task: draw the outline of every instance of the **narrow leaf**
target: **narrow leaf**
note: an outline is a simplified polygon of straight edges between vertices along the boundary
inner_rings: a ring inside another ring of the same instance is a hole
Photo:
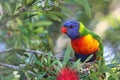
[[[53,14],[61,18],[65,18],[67,16],[57,11],[49,11],[48,14]]]
[[[117,75],[112,71],[112,69],[106,66],[105,69],[106,72],[110,73],[112,77],[116,80],[119,80]]]
[[[69,60],[70,54],[70,47],[69,45],[66,51],[64,56],[63,65],[66,65]]]
[[[64,0],[64,3],[71,4],[76,4],[77,2],[73,0]]]
[[[39,26],[37,27],[42,26],[49,26],[53,23],[50,21],[39,21],[35,23],[33,23],[33,26]]]
[[[84,62],[84,63],[90,60],[93,56],[93,54],[89,56]]]
[[[79,59],[73,64],[72,68],[77,68],[78,72],[80,69],[80,59]]]
[[[71,10],[63,6],[60,6],[60,7],[62,11],[67,17],[75,15],[71,12]]]
[[[92,80],[99,80],[99,79],[95,72],[91,73],[90,74],[90,78],[91,76]]]
[[[91,18],[91,14],[89,5],[87,0],[75,0],[75,1],[84,7],[85,11],[89,18],[90,16]]]
[[[13,76],[15,75],[11,74],[2,79],[3,80],[11,80],[15,77]]]
[[[44,66],[40,61],[36,59],[35,62],[37,64],[42,67]]]
[[[57,21],[61,22],[61,19],[57,16],[53,14],[46,14],[48,13],[44,14],[51,19]]]

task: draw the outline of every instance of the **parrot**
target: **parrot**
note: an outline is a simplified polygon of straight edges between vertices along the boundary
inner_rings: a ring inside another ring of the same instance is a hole
[[[74,55],[76,59],[80,59],[81,62],[83,62],[91,55],[92,55],[91,58],[86,62],[92,62],[100,59],[103,58],[103,46],[101,38],[91,30],[87,29],[82,23],[77,21],[78,20],[69,20],[65,22],[64,22],[61,28],[61,32],[65,34],[69,37],[71,41],[70,42],[72,47],[74,51]]]

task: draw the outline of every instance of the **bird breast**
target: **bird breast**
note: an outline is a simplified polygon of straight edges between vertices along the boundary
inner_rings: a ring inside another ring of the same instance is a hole
[[[79,54],[87,55],[95,53],[99,48],[99,42],[89,34],[85,35],[87,36],[83,36],[79,38],[72,40],[71,39],[71,44],[74,51]]]

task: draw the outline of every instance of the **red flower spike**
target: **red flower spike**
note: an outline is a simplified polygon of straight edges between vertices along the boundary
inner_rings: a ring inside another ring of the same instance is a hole
[[[79,78],[77,72],[75,70],[68,68],[65,68],[61,69],[59,73],[58,73],[56,77],[57,79],[58,80],[79,80]]]

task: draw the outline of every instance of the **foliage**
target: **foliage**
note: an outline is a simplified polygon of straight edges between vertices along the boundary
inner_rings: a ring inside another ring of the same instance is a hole
[[[0,0],[0,5],[3,7],[0,7],[0,43],[4,44],[5,45],[5,49],[1,50],[0,48],[0,79],[3,80],[27,80],[25,79],[32,80],[55,80],[56,76],[56,74],[62,67],[69,66],[73,68],[78,70],[79,73],[81,73],[81,68],[84,63],[80,63],[80,61],[79,60],[73,63],[74,62],[69,61],[70,48],[68,48],[62,61],[61,60],[56,58],[52,53],[53,53],[53,45],[54,41],[51,39],[55,36],[56,32],[51,32],[48,30],[54,28],[58,30],[59,26],[62,20],[73,15],[72,11],[65,6],[67,4],[76,4],[80,6],[81,7],[82,6],[85,11],[87,16],[91,17],[90,9],[87,0]],[[90,78],[95,79],[101,74],[104,72],[98,72],[94,71],[94,68],[90,68],[92,73],[86,75],[86,73],[84,74],[80,74],[80,76],[81,80],[85,80],[83,79],[89,80]],[[117,77],[111,69],[106,66],[105,67],[105,71],[109,73],[110,77],[115,78],[113,79],[118,80]],[[54,34],[52,37],[49,35],[53,33]],[[96,66],[99,67],[99,66],[100,65]]]
[[[106,38],[108,38],[108,39],[111,43],[115,45],[118,44],[119,44],[120,37],[118,35],[120,34],[119,30],[120,30],[119,24],[120,26],[120,19],[111,19],[109,20],[110,24],[110,28],[106,31]],[[109,35],[115,35],[113,36],[107,36]],[[115,33],[115,34],[112,33],[116,32]]]
[[[108,30],[106,31],[105,36],[105,41],[109,42],[111,44],[115,51],[114,50],[115,56],[115,57],[112,62],[113,63],[119,63],[120,59],[120,52],[119,49],[120,51],[119,45],[120,47],[120,41],[119,43],[120,38],[119,36],[120,32],[119,29],[120,31],[120,25],[119,27],[120,23],[120,19],[119,18],[117,19],[113,19],[109,16],[108,18],[110,23],[110,26]],[[119,70],[116,70],[116,72],[119,72]],[[112,36],[109,36],[110,35]]]

